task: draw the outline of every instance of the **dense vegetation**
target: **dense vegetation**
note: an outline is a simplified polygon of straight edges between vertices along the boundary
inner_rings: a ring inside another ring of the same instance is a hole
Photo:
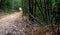
[[[59,12],[60,14],[59,9],[60,11],[60,0],[23,0],[22,3],[23,1],[24,14],[25,15],[29,15],[30,18],[33,22],[38,23],[41,25],[39,26],[44,25],[48,25],[49,24],[56,25],[60,26],[59,23],[60,25],[59,19],[60,21],[59,17],[60,18],[59,14],[60,16]]]
[[[60,22],[60,13],[59,15],[60,11],[59,13],[60,9],[60,0],[0,0],[0,9],[6,12],[13,12],[18,11],[18,8],[21,7],[23,8],[24,14],[25,15],[31,17],[29,19],[35,23],[37,23],[41,26],[42,25],[49,25],[47,24],[59,25],[60,24],[59,20]]]
[[[18,9],[21,5],[21,0],[0,0],[0,9],[6,12],[14,12],[18,10]]]

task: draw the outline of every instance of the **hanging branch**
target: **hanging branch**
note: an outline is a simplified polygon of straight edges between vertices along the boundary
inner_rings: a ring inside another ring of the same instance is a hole
[[[43,4],[42,5],[42,10],[44,17],[43,21],[45,21],[46,17],[45,10],[45,1],[40,2]],[[44,3],[42,3],[42,2],[43,2]]]
[[[47,18],[46,7],[46,2],[45,1],[47,0],[44,0],[44,4],[45,8],[44,6],[45,12],[44,10],[45,16],[45,18],[44,19],[47,24]]]
[[[57,0],[57,10],[58,8],[57,15],[58,15],[56,19],[57,25],[59,28],[60,24],[59,25],[60,18],[59,14],[60,10],[60,2],[59,4],[60,0]]]
[[[34,13],[35,11],[36,13],[36,8],[37,4],[36,6],[36,0],[33,1],[35,1],[34,4]],[[35,17],[35,13],[34,14]]]
[[[33,15],[33,0],[29,0],[29,13],[31,13],[29,14],[29,18],[31,21],[34,22],[34,18],[31,15]],[[30,15],[30,14],[32,14]]]
[[[40,4],[37,2],[37,0],[36,0],[36,4],[39,9],[42,16],[41,20],[43,18],[44,19],[44,15],[43,13],[42,10],[41,11],[42,7],[41,7],[41,3]],[[40,2],[42,2],[40,1]]]
[[[56,15],[57,15],[58,9],[58,5],[57,0],[56,1]],[[57,19],[56,21],[57,17],[56,19],[57,16],[55,18],[55,25],[57,25]]]

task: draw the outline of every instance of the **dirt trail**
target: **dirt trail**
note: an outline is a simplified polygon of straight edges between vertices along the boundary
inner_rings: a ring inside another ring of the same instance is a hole
[[[0,19],[0,24],[6,22],[11,21],[12,18],[12,20],[16,19],[20,14],[21,16],[20,12],[15,12],[15,13],[8,15],[6,15]]]
[[[7,28],[7,30],[10,29],[10,26],[13,26],[16,19],[20,18],[21,20],[22,16],[22,11],[18,12],[16,12],[11,14],[5,15],[4,16],[0,18],[0,35],[5,35],[4,32],[5,31],[5,32],[6,33],[5,29],[6,30]]]
[[[23,11],[21,9],[20,12],[16,12],[11,14],[6,15],[1,18],[0,19],[0,35],[4,35],[8,34],[8,32],[13,35],[15,34],[16,35],[32,35],[32,23],[31,25],[30,21],[26,21],[24,20],[22,14],[23,16]]]

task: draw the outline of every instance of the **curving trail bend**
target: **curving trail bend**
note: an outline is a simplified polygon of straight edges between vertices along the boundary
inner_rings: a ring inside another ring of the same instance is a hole
[[[5,15],[1,18],[0,19],[0,35],[5,35],[6,31],[4,30],[9,29],[11,25],[12,26],[13,26],[16,19],[20,18],[22,21],[22,11],[18,12],[16,12],[11,14]],[[5,34],[4,32],[5,31]]]

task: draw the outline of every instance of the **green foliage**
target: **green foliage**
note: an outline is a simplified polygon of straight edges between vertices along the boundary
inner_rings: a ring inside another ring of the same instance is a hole
[[[6,12],[14,12],[18,11],[18,9],[21,5],[21,3],[22,5],[21,0],[0,0],[0,9],[4,10]]]
[[[59,9],[60,9],[59,7],[60,7],[59,0],[23,0],[22,4],[23,2],[24,14],[26,14],[29,15],[29,13],[31,13],[31,12],[34,14],[30,14],[33,15],[36,19],[38,19],[37,23],[39,21],[39,23],[40,25],[42,24],[45,25],[45,24],[56,24],[56,18],[58,15],[56,12],[60,11]],[[29,5],[29,3],[31,4]],[[29,8],[29,6],[31,7]],[[29,10],[29,9],[31,9]],[[27,13],[28,12],[28,13]],[[57,15],[57,16],[56,16]],[[34,19],[35,20],[35,19]]]
[[[28,2],[30,1],[26,0],[22,0],[22,4],[23,12],[25,14],[22,14],[26,16],[27,15],[28,17],[29,13],[29,3]]]

